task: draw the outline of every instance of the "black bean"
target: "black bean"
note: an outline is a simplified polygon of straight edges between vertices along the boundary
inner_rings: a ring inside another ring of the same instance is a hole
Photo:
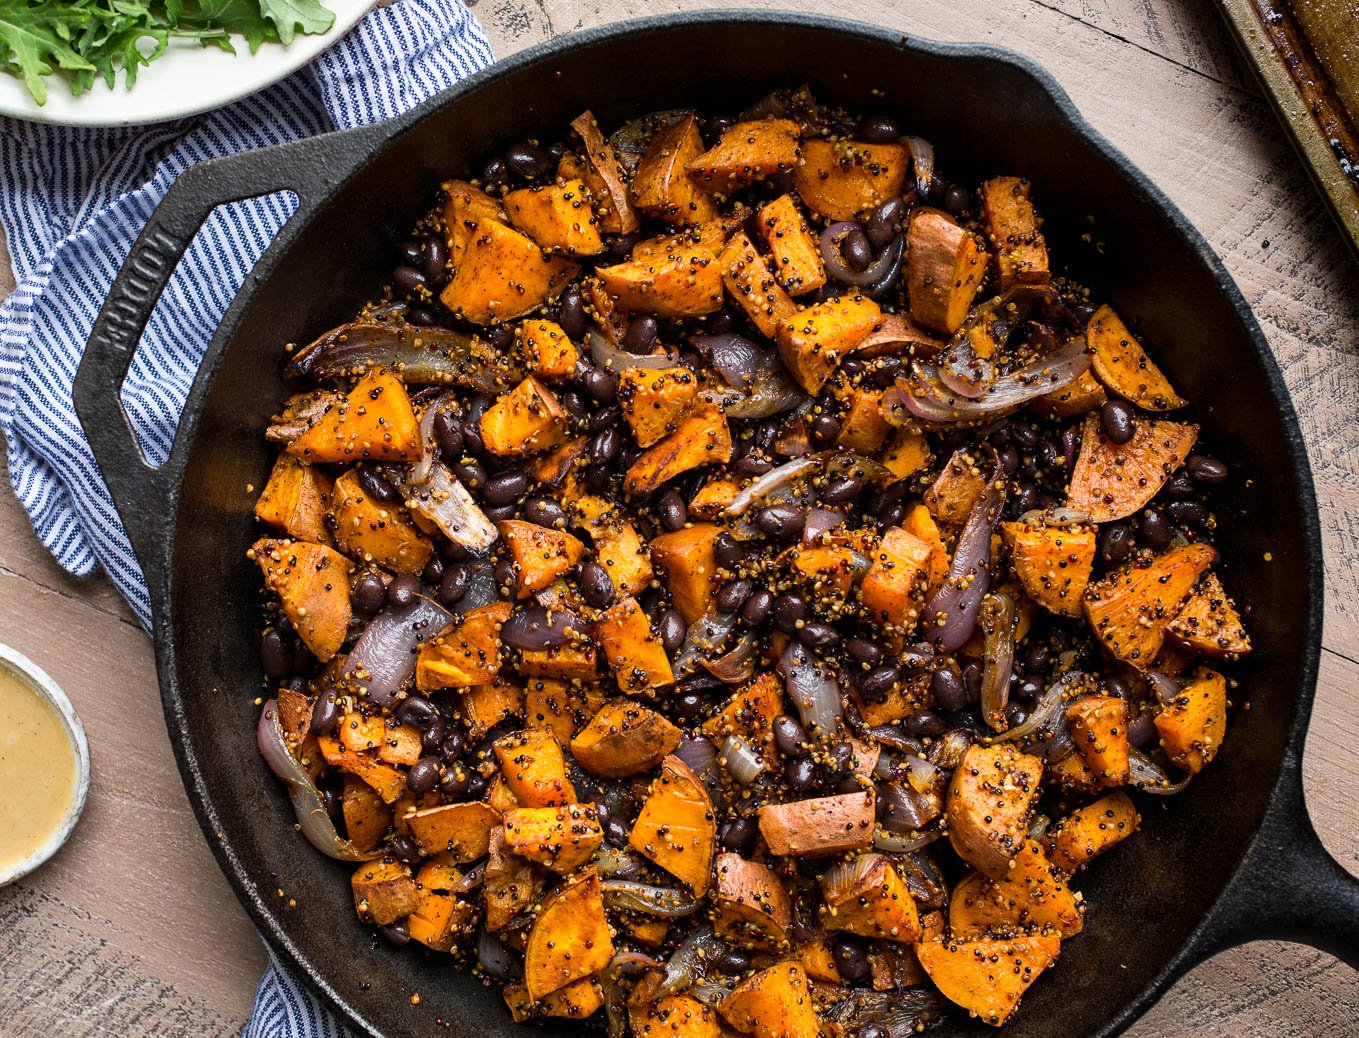
[[[421,578],[424,583],[430,585],[437,585],[441,582],[445,566],[444,561],[436,554],[432,555],[421,572]]]
[[[611,372],[597,367],[589,367],[578,379],[587,394],[598,403],[605,404],[615,399],[617,394],[618,382],[617,376]]]
[[[838,781],[844,778],[852,771],[855,758],[855,750],[851,743],[842,741],[834,744],[828,749],[827,766],[830,771],[830,781]]]
[[[600,409],[592,416],[587,427],[592,431],[597,431],[617,425],[622,418],[622,408],[616,404],[611,404]]]
[[[351,605],[355,613],[363,618],[372,616],[381,608],[385,600],[386,592],[385,584],[376,572],[369,571],[358,577],[353,586],[350,597]]]
[[[1031,449],[1037,446],[1040,438],[1040,433],[1037,427],[1030,423],[1024,422],[1015,422],[1010,426],[1012,438],[1018,446],[1027,449]]]
[[[844,981],[850,984],[862,984],[870,978],[871,970],[867,957],[860,943],[848,938],[841,937],[834,940],[832,950],[837,970]]]
[[[411,304],[408,308],[406,314],[407,321],[411,324],[420,327],[434,327],[438,322],[438,317],[434,310],[420,304]]]
[[[379,931],[387,942],[397,947],[402,947],[410,943],[409,927],[403,919],[399,921],[380,927]]]
[[[1214,484],[1224,481],[1229,473],[1229,468],[1224,462],[1206,455],[1193,454],[1187,459],[1186,466],[1187,470],[1194,480],[1201,483]]]
[[[623,436],[620,430],[614,427],[604,429],[597,434],[591,444],[591,459],[595,466],[602,468],[614,461],[623,445]]]
[[[677,696],[673,701],[680,719],[688,721],[696,719],[703,713],[706,703],[703,695],[696,691],[688,691]]]
[[[483,510],[486,517],[494,522],[499,522],[514,519],[517,513],[517,506],[513,503],[502,505],[486,505]]]
[[[1195,482],[1187,470],[1182,469],[1171,476],[1162,489],[1162,493],[1167,497],[1181,499],[1195,496],[1198,492],[1198,488]]]
[[[980,696],[982,677],[982,668],[980,664],[974,662],[967,665],[962,672],[962,679],[970,701],[976,701]]]
[[[1014,701],[1009,701],[1004,709],[1004,715],[1009,727],[1013,727],[1022,724],[1028,715],[1028,712],[1021,703]]]
[[[416,696],[410,696],[402,702],[396,711],[396,717],[399,722],[412,725],[422,730],[428,729],[439,717],[437,709],[431,701],[425,698]]]
[[[529,485],[529,478],[523,471],[511,469],[488,478],[483,489],[482,496],[490,505],[503,505],[515,502],[526,493]]]
[[[464,445],[463,434],[458,421],[446,413],[437,413],[431,424],[435,441],[445,462],[452,463],[461,457]]]
[[[879,514],[878,518],[880,524],[884,527],[893,527],[899,525],[905,516],[906,509],[903,503],[896,503],[884,508]]]
[[[796,592],[784,592],[775,596],[772,606],[773,623],[776,629],[787,634],[793,634],[797,632],[799,624],[804,623],[808,612],[805,600]]]
[[[793,504],[776,504],[760,510],[756,515],[756,526],[765,533],[782,540],[792,540],[802,533],[806,520],[806,510]]]
[[[1026,670],[1032,672],[1041,672],[1045,670],[1050,658],[1050,651],[1047,645],[1042,643],[1037,643],[1028,648],[1024,657],[1024,665]]]
[[[944,196],[943,207],[954,216],[958,216],[970,209],[972,205],[972,195],[970,191],[959,185],[950,186]]]
[[[267,628],[261,637],[259,651],[261,664],[265,674],[270,680],[280,680],[293,672],[291,645],[276,628]]]
[[[422,585],[419,579],[413,575],[404,574],[394,578],[387,587],[386,600],[388,605],[397,608],[402,608],[411,604],[422,590]]]
[[[900,358],[893,357],[881,358],[872,373],[873,380],[878,387],[888,388],[894,385],[902,375],[904,370],[904,364]]]
[[[584,399],[580,394],[573,390],[565,390],[557,394],[558,401],[574,421],[584,421],[588,416],[588,409]]]
[[[1125,560],[1132,548],[1132,537],[1130,529],[1126,523],[1119,522],[1105,525],[1100,530],[1100,555],[1110,565],[1117,566]]]
[[[739,579],[730,581],[722,586],[716,596],[715,603],[720,612],[731,613],[737,613],[742,608],[754,590],[754,583],[749,580]]]
[[[784,768],[784,778],[787,785],[793,792],[802,793],[809,792],[817,785],[818,773],[817,766],[808,758],[788,760]]]
[[[808,426],[808,434],[811,444],[815,447],[823,449],[833,446],[836,442],[841,432],[842,424],[837,418],[828,414],[821,414],[812,419]]]
[[[425,288],[427,284],[427,279],[422,271],[412,266],[399,266],[393,273],[392,278],[394,286],[404,294],[417,295],[420,289]]]
[[[870,143],[889,143],[897,140],[902,135],[895,119],[889,116],[880,114],[863,115],[858,122],[856,130],[856,138]]]
[[[1133,407],[1125,401],[1112,397],[1101,406],[1100,413],[1101,426],[1106,436],[1117,445],[1125,444],[1135,435],[1135,413]]]
[[[331,734],[338,726],[341,719],[341,711],[335,694],[332,690],[322,693],[317,699],[313,708],[310,724],[310,731],[318,736]]]
[[[467,565],[462,563],[454,563],[447,565],[439,584],[439,601],[445,606],[452,607],[462,600],[470,586],[471,580],[471,571]]]
[[[582,594],[587,604],[598,609],[603,609],[612,605],[616,597],[615,586],[606,568],[597,562],[591,561],[581,564],[579,582]]]
[[[522,519],[540,526],[551,528],[564,528],[568,520],[567,514],[562,506],[553,498],[541,496],[535,496],[526,501],[522,510]]]
[[[673,532],[683,528],[688,519],[686,506],[682,497],[675,490],[668,490],[661,497],[656,505],[656,512],[662,526],[665,530]]]
[[[766,588],[757,588],[746,601],[741,611],[741,619],[748,627],[757,628],[761,626],[768,620],[774,599],[773,593]]]
[[[730,570],[736,570],[747,558],[747,549],[728,533],[724,531],[715,538],[714,545],[715,558],[720,567]]]
[[[841,637],[839,631],[830,624],[817,621],[806,622],[797,635],[800,642],[812,648],[823,649],[831,648],[839,643]]]
[[[421,740],[422,748],[428,753],[436,753],[440,751],[444,733],[442,719],[436,716],[435,722],[432,726],[421,733]]]
[[[442,238],[431,235],[426,240],[425,247],[423,271],[428,279],[433,282],[441,281],[447,274],[447,265],[449,257],[447,246]]]
[[[483,170],[483,180],[487,182],[488,186],[494,186],[503,185],[507,179],[508,173],[504,160],[499,157],[488,162]]]
[[[731,331],[735,324],[735,317],[729,309],[723,309],[708,316],[706,320],[706,331],[710,334],[724,334]]]
[[[466,748],[466,740],[464,734],[458,731],[453,731],[445,736],[440,743],[440,751],[444,757],[450,761],[455,761],[462,755]]]
[[[438,759],[431,757],[423,757],[407,772],[406,781],[408,788],[417,794],[427,792],[433,789],[440,779]]]
[[[466,454],[479,454],[484,452],[484,442],[481,435],[479,419],[475,420],[470,418],[462,424],[461,429],[463,440],[463,449]]]
[[[840,476],[831,480],[820,494],[821,501],[828,504],[839,504],[848,502],[859,496],[863,489],[864,485],[861,479],[851,476]]]
[[[927,642],[922,642],[906,645],[897,656],[896,663],[904,672],[919,673],[929,668],[933,663],[935,654],[933,645]]]
[[[440,784],[440,792],[449,799],[454,799],[466,796],[472,785],[474,776],[472,772],[461,764],[450,764]]]
[[[947,713],[955,713],[965,708],[968,701],[968,693],[961,674],[952,666],[937,669],[931,679],[931,691],[939,707]]]
[[[506,350],[511,346],[514,340],[514,329],[508,325],[498,325],[481,331],[481,335],[494,347],[498,350]]]
[[[901,221],[905,213],[905,204],[902,198],[898,196],[887,200],[873,210],[865,226],[865,233],[874,247],[880,249],[888,245],[899,232]]]
[[[474,460],[465,462],[461,461],[454,463],[451,467],[454,474],[467,489],[477,493],[485,484],[488,479],[485,467],[479,462]]]
[[[659,334],[659,326],[655,317],[645,314],[632,316],[624,335],[623,346],[628,352],[636,354],[649,354],[654,347]]]
[[[865,361],[857,357],[852,357],[841,364],[841,370],[848,375],[856,375],[863,371],[865,366]]]
[[[739,948],[729,948],[713,961],[713,968],[724,975],[736,975],[741,974],[750,969],[753,961],[752,955],[749,951]]]
[[[512,146],[505,154],[505,163],[510,170],[527,179],[536,179],[547,174],[553,166],[552,155],[543,148],[525,142]]]
[[[862,229],[854,228],[847,233],[841,241],[841,254],[846,265],[853,271],[860,272],[866,270],[873,260],[873,250],[868,238]]]
[[[1193,525],[1205,523],[1208,518],[1208,508],[1204,503],[1197,501],[1182,501],[1171,501],[1165,506],[1165,510],[1173,521],[1181,525]]]
[[[405,863],[413,863],[419,860],[421,853],[418,845],[412,837],[403,835],[394,838],[391,845],[394,856]]]
[[[865,675],[860,684],[861,692],[870,699],[876,701],[881,701],[890,693],[900,680],[901,675],[899,669],[889,664],[877,667]]]
[[[774,461],[754,453],[750,453],[741,458],[733,464],[732,468],[739,473],[757,477],[765,474],[774,468]]]
[[[754,819],[749,817],[738,817],[728,820],[722,827],[720,838],[723,847],[732,852],[740,854],[748,853],[754,846],[757,835],[757,826]]]
[[[513,588],[517,582],[517,572],[515,566],[508,560],[503,559],[495,562],[492,568],[495,585],[499,588]]]
[[[1171,524],[1167,519],[1165,513],[1157,509],[1147,509],[1140,517],[1138,529],[1138,536],[1141,543],[1152,550],[1160,551],[1165,549],[1169,546],[1172,536]]]
[[[585,310],[583,298],[579,292],[573,289],[563,293],[558,306],[558,323],[570,338],[578,341],[584,338],[588,330],[588,320]]]
[[[402,241],[398,247],[398,254],[405,265],[416,265],[422,262],[424,247],[421,242],[413,240]]]
[[[774,720],[773,729],[776,748],[782,756],[792,759],[800,759],[808,755],[809,736],[804,727],[797,719],[787,715],[780,715]]]
[[[399,500],[401,496],[397,490],[389,480],[376,470],[368,466],[360,466],[358,473],[358,481],[362,489],[371,497],[382,502],[393,502]]]
[[[931,737],[940,735],[947,731],[949,726],[942,716],[933,710],[921,709],[903,719],[901,725],[906,734],[918,737]]]
[[[679,651],[685,639],[687,628],[682,616],[677,609],[667,609],[661,616],[659,623],[659,628],[662,644],[667,654],[672,655]]]
[[[486,791],[489,785],[489,779],[482,775],[473,773],[467,787],[466,796],[470,799],[476,799],[481,797]],[[505,734],[503,730],[501,734]]]

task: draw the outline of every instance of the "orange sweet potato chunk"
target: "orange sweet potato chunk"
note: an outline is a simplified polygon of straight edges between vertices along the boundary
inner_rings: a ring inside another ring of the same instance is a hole
[[[366,853],[375,849],[380,845],[391,824],[391,811],[373,788],[353,774],[345,774],[342,800],[342,809],[345,825],[345,831],[350,841],[359,852]]]
[[[1070,417],[1098,409],[1107,401],[1108,396],[1104,388],[1087,368],[1073,383],[1044,395],[1031,403],[1030,407],[1038,413],[1059,417]]]
[[[637,982],[628,1001],[628,1017],[632,1033],[637,1038],[661,1038],[666,1035],[678,1038],[721,1038],[722,1030],[715,1011],[694,998],[681,994],[657,998],[655,993],[661,982],[661,974],[652,971]]]
[[[1197,426],[1161,420],[1136,420],[1134,436],[1126,443],[1119,446],[1105,436],[1098,415],[1092,412],[1086,416],[1082,429],[1082,441],[1068,489],[1067,506],[1087,513],[1096,524],[1129,517],[1151,501],[1174,472],[1184,463],[1197,438]]]
[[[915,628],[923,601],[923,591],[928,586],[934,549],[932,545],[900,527],[893,527],[886,531],[872,556],[872,563],[860,586],[860,598],[875,620],[900,629],[899,633],[908,634]]]
[[[879,854],[866,854],[853,861],[848,868],[831,869],[820,877],[824,906],[821,912],[821,923],[827,930],[842,931],[865,937],[907,943],[918,942],[922,936],[917,906],[906,883],[887,858]]]
[[[632,179],[633,204],[641,211],[672,223],[693,224],[711,220],[718,216],[718,210],[713,197],[686,175],[684,168],[704,151],[695,116],[690,113],[659,132],[653,137],[638,164]]]
[[[420,691],[488,685],[495,680],[502,662],[500,627],[509,617],[512,608],[508,602],[494,602],[471,609],[444,630],[421,646],[416,665],[416,683]]]
[[[1198,579],[1212,564],[1216,555],[1212,548],[1201,544],[1190,544],[1176,547],[1148,561],[1134,561],[1087,587],[1083,610],[1097,637],[1108,651],[1118,658],[1140,666],[1154,660],[1164,641],[1167,626]]]
[[[568,776],[562,749],[550,729],[532,728],[504,736],[493,744],[506,784],[523,806],[539,807],[566,806],[577,802],[576,791]]]
[[[363,376],[342,402],[330,405],[320,419],[287,447],[289,453],[312,462],[343,463],[367,459],[377,461],[409,461],[419,459],[423,449],[418,423],[404,385],[397,376],[375,367]]]
[[[479,431],[487,450],[499,456],[517,456],[537,453],[557,447],[566,440],[567,413],[552,392],[531,375],[512,390],[498,397],[482,416],[479,423]]]
[[[460,262],[478,220],[487,219],[504,223],[507,217],[500,203],[480,189],[464,181],[455,180],[444,183],[442,187],[448,199],[444,211],[445,234],[448,242],[451,267],[456,267]]]
[[[1052,864],[1036,841],[1028,840],[1021,848],[1012,868],[1000,880],[992,880],[978,872],[971,873],[956,886],[949,901],[949,932],[956,940],[970,940],[992,933],[1007,934],[1023,931],[1049,933],[1065,938],[1079,934],[1083,927],[1083,906],[1069,887],[1062,873]]]
[[[602,970],[613,958],[614,950],[609,924],[605,914],[599,878],[596,872],[590,871],[571,880],[546,900],[530,931],[526,947],[524,985],[530,998],[537,1001],[569,984]]]
[[[1054,935],[1036,935],[1025,937],[963,941],[951,940],[929,941],[916,945],[917,956],[930,979],[943,995],[989,1025],[999,1027],[1013,1015],[1024,992],[1058,956],[1061,939]]]
[[[815,1007],[807,977],[801,966],[791,962],[783,962],[767,968],[743,981],[724,998],[718,1009],[729,1025],[743,1034],[750,1034],[757,1038],[801,1038],[821,1034],[821,1023]]]
[[[528,724],[545,726],[552,730],[561,744],[569,743],[604,704],[604,693],[597,687],[581,687],[558,679],[540,678],[528,682],[524,691],[524,712]]]
[[[334,482],[318,467],[306,464],[285,451],[276,460],[267,483],[256,503],[254,516],[292,538],[328,545],[333,537],[327,523]]]
[[[881,308],[868,296],[845,294],[835,299],[798,310],[777,328],[776,337],[780,357],[803,389],[813,394],[818,392],[844,356],[853,351],[883,320]]]
[[[827,276],[817,241],[791,194],[785,194],[761,207],[757,215],[757,222],[769,246],[779,279],[791,295],[796,296],[815,290],[825,284]]]
[[[701,398],[683,419],[673,433],[645,451],[629,469],[625,481],[625,490],[631,495],[645,497],[676,476],[703,465],[730,461],[732,450],[731,432],[725,416],[719,407]]]
[[[835,396],[848,404],[841,418],[841,431],[837,440],[837,446],[871,457],[881,448],[893,431],[892,427],[883,415],[881,407],[886,390],[861,384],[852,384],[846,389],[836,389]]]
[[[632,848],[689,886],[694,897],[701,898],[709,888],[717,834],[713,805],[705,787],[691,769],[679,757],[669,756],[662,761],[660,774],[652,783],[649,794],[630,832],[629,843]]]
[[[583,1021],[598,1011],[605,1004],[602,986],[596,978],[591,976],[575,981],[535,1002],[530,999],[524,985],[515,983],[504,985],[503,997],[515,1023],[520,1023],[540,1017],[558,1017]]]
[[[1190,647],[1208,655],[1231,658],[1250,653],[1251,643],[1238,611],[1215,574],[1210,572],[1203,577],[1167,628],[1170,633]]]
[[[873,841],[876,795],[871,789],[862,793],[843,794],[761,807],[758,814],[760,831],[771,853],[780,856],[809,857],[832,855],[866,849]]]
[[[792,919],[791,899],[778,875],[768,866],[747,860],[733,853],[723,852],[717,856],[713,899],[716,907],[714,929],[718,936],[738,946],[760,948],[778,945],[785,941]]]
[[[464,688],[460,698],[463,718],[472,739],[481,739],[494,726],[507,718],[523,716],[525,711],[525,697],[522,689],[502,675],[498,674],[489,682]]]
[[[618,699],[604,705],[585,727],[571,741],[572,756],[588,773],[598,776],[617,778],[643,773],[657,766],[680,742],[682,732],[664,716],[632,700]]]
[[[767,118],[736,123],[723,132],[719,141],[714,147],[686,164],[685,169],[690,178],[709,191],[725,194],[778,173],[792,171],[800,161],[798,124],[788,119]]]
[[[789,319],[798,307],[780,283],[772,268],[770,259],[758,253],[747,235],[741,230],[732,236],[719,258],[724,284],[729,295],[740,304],[752,322],[764,336],[773,338],[780,323]]]
[[[606,233],[632,233],[640,224],[629,199],[625,177],[619,160],[601,131],[591,111],[587,110],[572,122],[571,127],[581,138],[586,150],[589,168],[581,173],[600,205],[597,214],[600,230]]]
[[[649,619],[634,598],[622,599],[600,616],[593,626],[594,633],[608,660],[620,689],[626,693],[651,690],[675,683],[675,677],[669,659],[659,638],[652,632]]]
[[[580,179],[567,179],[553,184],[519,189],[505,194],[503,203],[513,226],[528,236],[545,252],[581,256],[591,256],[603,251],[603,243],[593,211],[593,202],[586,184]]]
[[[619,593],[625,595],[639,595],[651,585],[654,575],[649,553],[634,525],[625,519],[617,517],[594,534],[596,561],[605,568]]]
[[[553,299],[579,271],[579,265],[562,257],[546,257],[537,242],[496,219],[480,216],[472,225],[451,279],[440,294],[441,301],[453,312],[473,324],[492,325],[518,317]]]
[[[424,853],[431,855],[447,853],[455,862],[473,862],[487,853],[491,832],[501,825],[501,813],[485,802],[473,801],[438,806],[416,811],[406,816],[404,820],[411,834]]]
[[[1017,284],[1047,284],[1050,279],[1049,260],[1045,240],[1039,227],[1039,219],[1030,199],[1030,184],[1026,179],[1015,177],[996,177],[982,184],[981,198],[988,235],[995,250],[1001,290],[1005,291]]]
[[[620,309],[631,312],[650,313],[665,317],[689,317],[705,315],[721,308],[723,297],[722,269],[713,252],[703,248],[678,244],[676,239],[671,239],[672,245],[664,254],[629,260],[610,266],[597,268],[596,273],[603,288]]]
[[[433,552],[433,544],[408,519],[399,505],[376,500],[363,489],[356,470],[350,470],[335,481],[333,514],[336,540],[341,550],[353,558],[373,563],[393,573],[416,573],[423,569]]]
[[[693,623],[711,608],[716,591],[715,583],[718,567],[715,557],[715,543],[721,529],[711,523],[692,523],[681,529],[659,535],[651,540],[651,558],[661,567],[674,604],[687,623]]]
[[[584,552],[584,544],[577,538],[567,532],[520,520],[504,520],[496,525],[509,550],[516,572],[517,595],[521,600],[545,588],[578,563]]]
[[[1154,718],[1163,748],[1172,761],[1195,775],[1214,758],[1225,736],[1228,703],[1226,681],[1222,674],[1201,666],[1191,682]]]
[[[930,546],[931,552],[928,569],[928,585],[930,594],[939,589],[947,579],[951,558],[950,553],[944,543],[940,529],[927,507],[922,503],[917,502],[908,508],[901,524],[902,528]]]
[[[520,325],[518,331],[519,342],[530,371],[536,377],[545,381],[559,381],[573,376],[580,357],[579,351],[558,323],[545,320],[527,320]]]
[[[1038,793],[1043,764],[1041,759],[1018,751],[1012,745],[1003,743],[990,747],[974,745],[966,751],[952,778],[946,801],[949,840],[958,855],[990,878],[999,879],[1006,875],[1026,838],[1029,812]]]
[[[1091,525],[1049,526],[1040,521],[1034,522],[1015,521],[1001,524],[1002,536],[1009,549],[1015,572],[1029,597],[1049,611],[1060,615],[1080,616],[1083,596],[1090,579],[1097,547],[1097,533]]]
[[[419,906],[419,891],[406,865],[393,861],[372,861],[361,864],[352,876],[351,883],[356,909],[363,921],[376,925],[388,925],[410,914]]]
[[[775,674],[761,674],[730,698],[722,710],[708,719],[701,727],[701,732],[719,746],[731,735],[737,736],[772,760],[774,751],[773,722],[783,711],[783,684]]]
[[[1073,741],[1089,768],[1104,786],[1114,787],[1126,784],[1129,776],[1128,704],[1124,699],[1108,696],[1085,696],[1067,706],[1066,715]]]
[[[503,823],[507,850],[561,873],[568,874],[588,862],[603,841],[603,834],[595,807],[590,803],[553,807],[517,808],[505,812]]]
[[[980,287],[986,267],[987,255],[973,236],[944,214],[930,210],[921,213],[912,220],[908,233],[906,273],[912,318],[926,328],[951,335],[961,327]]]
[[[933,458],[926,435],[916,427],[904,427],[898,429],[880,458],[883,465],[889,469],[897,480],[903,480],[928,467]]]
[[[342,645],[351,616],[349,576],[352,565],[346,557],[324,545],[305,542],[264,538],[256,542],[249,551],[261,568],[267,587],[278,595],[285,614],[310,651],[322,662],[331,660]]]
[[[1073,872],[1097,856],[1106,852],[1136,831],[1140,821],[1135,805],[1127,794],[1121,791],[1113,793],[1076,810],[1049,829],[1044,838],[1046,853],[1056,867],[1068,873]]]
[[[342,717],[338,732],[341,744],[353,752],[374,752],[380,760],[391,764],[409,767],[417,762],[422,755],[420,732],[411,725],[398,723],[388,716],[377,714],[365,717],[357,711],[350,711]]]
[[[650,447],[675,430],[682,419],[696,403],[699,379],[690,368],[681,365],[662,369],[632,368],[619,373],[617,398],[639,447]]]
[[[1094,375],[1113,392],[1147,410],[1164,411],[1184,406],[1188,402],[1178,395],[1160,369],[1147,355],[1139,342],[1114,311],[1106,303],[1089,319],[1086,331],[1088,345],[1093,349],[1092,368]]]
[[[452,888],[463,876],[454,865],[438,860],[425,863],[416,876],[416,882],[420,889],[420,903],[407,920],[411,938],[437,951],[449,951],[463,938],[470,934],[475,914],[474,906],[455,895]]]
[[[848,220],[894,196],[902,193],[910,166],[909,152],[904,146],[892,143],[874,144],[861,142],[814,139],[802,143],[802,164],[793,171],[795,190],[806,206],[830,220]]]

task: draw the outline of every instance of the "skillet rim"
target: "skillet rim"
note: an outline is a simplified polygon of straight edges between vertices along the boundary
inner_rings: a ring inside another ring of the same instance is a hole
[[[1112,1014],[1090,1038],[1105,1038],[1120,1033],[1152,1006],[1178,977],[1218,949],[1214,930],[1256,848],[1266,822],[1291,786],[1301,786],[1301,757],[1313,706],[1321,650],[1324,580],[1319,515],[1312,473],[1298,419],[1278,364],[1252,312],[1223,262],[1181,210],[1126,156],[1085,119],[1053,76],[1030,58],[994,44],[942,42],[849,19],[797,12],[736,9],[686,12],[618,21],[547,40],[492,64],[392,120],[327,135],[348,140],[373,154],[448,104],[469,97],[491,83],[564,52],[633,35],[699,27],[718,30],[725,26],[778,25],[846,35],[953,61],[982,59],[1010,66],[1032,79],[1073,133],[1095,147],[1131,187],[1155,205],[1210,274],[1250,342],[1272,395],[1298,482],[1297,504],[1302,524],[1307,599],[1300,676],[1280,766],[1245,848],[1209,908],[1151,981]],[[169,459],[160,472],[168,488],[158,567],[150,567],[159,685],[175,758],[192,807],[220,868],[265,940],[273,959],[281,959],[350,1025],[376,1038],[386,1034],[371,1023],[306,959],[291,938],[283,916],[263,897],[230,841],[209,795],[196,753],[186,740],[187,712],[176,674],[176,652],[171,621],[174,532],[187,460],[194,443],[208,388],[254,294],[253,285],[271,276],[284,251],[315,214],[316,205],[301,208],[279,232],[224,315],[188,395]],[[360,158],[329,184],[322,197],[328,198],[366,169],[369,159]],[[287,150],[287,143],[263,151]]]

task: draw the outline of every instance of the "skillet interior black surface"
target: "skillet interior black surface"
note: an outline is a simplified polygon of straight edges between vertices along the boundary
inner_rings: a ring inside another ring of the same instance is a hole
[[[186,418],[177,451],[186,468],[171,528],[166,629],[160,631],[162,676],[170,722],[200,815],[226,868],[258,922],[338,1002],[377,1034],[509,1035],[512,1029],[500,999],[438,958],[387,950],[355,918],[345,869],[321,858],[293,831],[287,799],[254,750],[258,574],[243,555],[256,534],[246,484],[262,485],[272,457],[260,433],[285,390],[279,375],[282,342],[304,341],[348,316],[389,273],[392,247],[431,200],[440,179],[473,173],[489,155],[524,135],[555,135],[587,105],[606,128],[652,109],[679,106],[736,110],[776,86],[809,82],[819,98],[861,108],[876,87],[909,129],[934,141],[942,169],[954,180],[1018,172],[1032,178],[1054,257],[1139,324],[1202,423],[1212,449],[1252,476],[1229,484],[1225,527],[1222,537],[1234,586],[1255,609],[1249,620],[1259,650],[1241,674],[1251,710],[1234,713],[1226,751],[1184,796],[1165,803],[1146,798],[1144,833],[1092,869],[1081,884],[1091,906],[1086,933],[1065,947],[1059,965],[1033,988],[1009,1033],[1017,1037],[1112,1033],[1141,1011],[1184,962],[1174,959],[1219,894],[1261,819],[1302,702],[1310,702],[1320,619],[1314,591],[1315,520],[1292,413],[1234,289],[1226,291],[1200,245],[1112,152],[1055,100],[1042,79],[998,50],[905,43],[883,32],[868,37],[839,24],[780,15],[739,19],[672,19],[627,33],[581,34],[570,47],[511,63],[424,115],[376,136],[367,168],[341,186],[271,264],[241,311],[199,407]],[[959,1020],[948,1034],[983,1033],[983,1026]],[[579,1033],[579,1026],[561,1025],[548,1033]]]

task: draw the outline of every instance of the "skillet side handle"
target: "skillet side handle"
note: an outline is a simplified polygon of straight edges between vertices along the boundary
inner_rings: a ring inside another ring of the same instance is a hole
[[[1334,955],[1359,970],[1359,880],[1346,871],[1324,848],[1307,813],[1297,757],[1286,764],[1272,804],[1257,835],[1208,922],[1203,947],[1208,954],[1248,941],[1273,938],[1305,943]]]
[[[148,220],[124,262],[94,324],[74,380],[73,396],[77,414],[152,594],[157,600],[164,580],[173,489],[177,481],[174,458],[159,469],[146,461],[121,400],[121,387],[153,311],[178,262],[209,215],[219,205],[289,189],[298,195],[298,208],[270,247],[271,251],[320,204],[329,189],[336,185],[368,155],[371,128],[326,134],[269,148],[210,160],[192,167],[179,177]],[[219,331],[205,351],[200,370],[211,370],[227,338]]]

